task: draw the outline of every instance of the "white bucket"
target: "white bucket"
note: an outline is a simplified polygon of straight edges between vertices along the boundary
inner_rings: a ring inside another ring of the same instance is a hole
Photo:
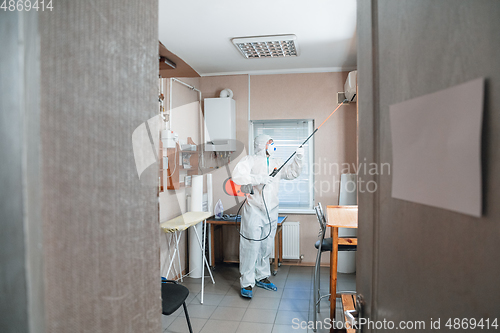
[[[342,273],[355,273],[356,271],[356,251],[339,251],[338,254],[338,263],[337,272]]]

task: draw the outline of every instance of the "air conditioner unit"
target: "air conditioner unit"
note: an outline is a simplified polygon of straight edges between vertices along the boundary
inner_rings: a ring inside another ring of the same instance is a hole
[[[344,94],[346,99],[350,102],[356,102],[357,98],[356,94],[357,80],[357,71],[350,71],[348,75],[347,79],[344,85]]]

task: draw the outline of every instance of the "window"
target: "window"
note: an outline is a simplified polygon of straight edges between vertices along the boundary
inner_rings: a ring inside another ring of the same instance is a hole
[[[294,152],[313,131],[313,120],[301,119],[299,120],[259,120],[251,121],[250,136],[250,152],[253,153],[253,142],[255,137],[261,134],[266,134],[271,136],[278,147],[276,156],[284,161]],[[301,175],[297,178],[292,180],[281,181],[279,195],[281,213],[312,213],[314,202],[314,177],[312,168],[314,159],[313,155],[314,149],[313,137],[304,145],[305,151]]]

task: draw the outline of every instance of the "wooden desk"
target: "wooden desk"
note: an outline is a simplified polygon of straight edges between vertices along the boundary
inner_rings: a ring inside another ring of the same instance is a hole
[[[357,245],[357,238],[338,238],[338,227],[347,228],[358,228],[358,206],[327,206],[327,226],[331,228],[332,244],[332,251],[330,257],[330,318],[334,321],[336,302],[336,297],[339,297],[336,292],[337,284],[337,275],[338,253],[338,245]]]
[[[286,214],[285,216],[278,216],[278,224],[275,236],[275,255],[273,261],[273,270],[272,274],[275,275],[277,274],[279,265],[282,261],[282,223],[284,223],[287,218]],[[241,223],[234,220],[222,220],[212,217],[205,222],[210,225],[210,235],[211,257],[211,264],[213,269],[215,266],[215,244],[214,239],[215,229],[217,226],[230,225],[238,225]],[[222,244],[222,238],[221,241]]]

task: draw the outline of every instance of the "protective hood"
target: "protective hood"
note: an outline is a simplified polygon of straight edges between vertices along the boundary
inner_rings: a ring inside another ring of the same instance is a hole
[[[273,139],[268,135],[264,134],[260,134],[262,135],[257,136],[254,141],[254,151],[255,155],[264,155],[265,157],[265,151],[267,142],[271,139]]]

